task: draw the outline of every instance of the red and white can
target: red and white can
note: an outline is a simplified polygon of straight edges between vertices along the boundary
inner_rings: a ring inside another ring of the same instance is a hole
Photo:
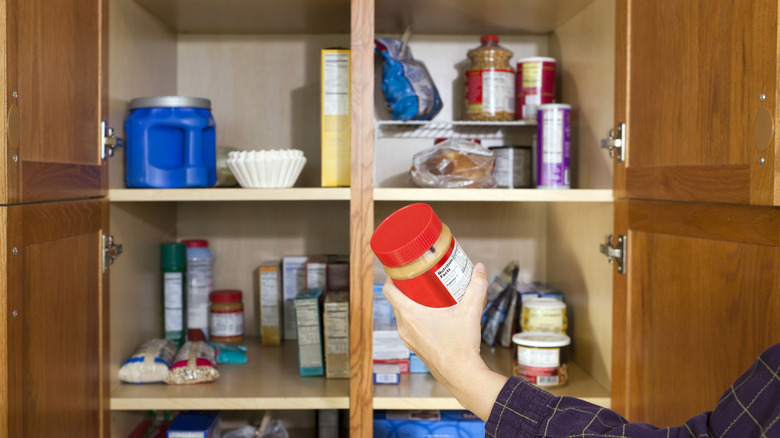
[[[543,387],[555,387],[565,385],[568,381],[568,348],[571,341],[569,337],[563,334],[536,332],[522,332],[513,335],[512,340],[515,345],[514,374],[535,385]]]
[[[530,57],[519,60],[517,65],[516,84],[516,119],[521,120],[525,119],[532,120],[536,118],[538,106],[544,104],[555,102],[555,79],[556,59],[547,57]]]

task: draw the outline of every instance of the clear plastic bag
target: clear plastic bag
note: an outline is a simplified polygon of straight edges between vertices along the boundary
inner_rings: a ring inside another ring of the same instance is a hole
[[[394,120],[430,120],[437,115],[443,106],[440,96],[431,76],[423,63],[414,59],[410,49],[402,41],[388,38],[380,38],[375,40],[376,52],[382,56],[383,62],[382,90],[388,107]]]
[[[412,182],[419,187],[446,188],[459,188],[463,187],[480,188],[496,187],[496,181],[492,174],[495,158],[492,151],[472,141],[461,139],[449,139],[414,155],[411,171]]]

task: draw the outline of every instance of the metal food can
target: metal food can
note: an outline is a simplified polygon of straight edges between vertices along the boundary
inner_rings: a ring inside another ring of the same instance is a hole
[[[546,57],[532,57],[520,59],[517,64],[516,87],[516,117],[519,120],[536,118],[538,106],[554,102],[555,88],[555,79],[556,59]]]
[[[571,341],[567,335],[551,333],[524,332],[515,334],[512,339],[515,346],[514,375],[540,387],[555,387],[565,385],[568,381],[568,348]]]
[[[495,146],[488,148],[494,153],[495,159],[493,174],[497,182],[497,187],[514,188],[529,188],[533,186],[532,175],[532,148],[529,146]]]
[[[537,187],[541,189],[570,189],[570,174],[569,170],[570,160],[570,118],[571,106],[567,104],[547,104],[539,106],[537,132]]]

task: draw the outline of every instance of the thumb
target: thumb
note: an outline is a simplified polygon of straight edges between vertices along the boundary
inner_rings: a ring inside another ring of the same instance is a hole
[[[477,263],[473,268],[470,282],[460,303],[466,302],[469,307],[475,306],[481,309],[484,304],[488,283],[485,266],[481,263]]]

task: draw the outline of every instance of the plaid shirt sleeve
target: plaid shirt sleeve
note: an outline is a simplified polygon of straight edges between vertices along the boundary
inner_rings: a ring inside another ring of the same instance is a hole
[[[554,438],[573,437],[600,437],[651,438],[684,437],[691,438],[708,437],[729,438],[754,437],[771,438],[780,436],[780,343],[763,352],[750,368],[723,395],[713,411],[700,414],[688,420],[684,425],[660,429],[645,423],[630,423],[613,411],[572,397],[556,397],[516,377],[511,377],[500,393],[493,407],[486,426],[486,437],[545,437]]]

